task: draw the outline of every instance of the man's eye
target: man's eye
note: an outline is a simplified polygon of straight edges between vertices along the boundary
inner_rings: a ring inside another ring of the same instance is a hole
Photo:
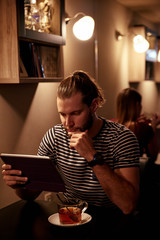
[[[80,112],[74,112],[73,115],[80,115]]]

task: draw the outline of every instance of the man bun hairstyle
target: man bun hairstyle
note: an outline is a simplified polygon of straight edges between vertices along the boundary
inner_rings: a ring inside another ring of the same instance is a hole
[[[82,93],[83,98],[83,102],[89,106],[90,106],[93,100],[93,99],[97,98],[98,102],[98,106],[101,107],[104,103],[105,101],[103,91],[101,88],[94,79],[91,78],[88,74],[83,71],[75,71],[73,74],[61,81],[59,87],[58,86],[57,96],[62,99],[69,98],[73,95],[79,92]]]

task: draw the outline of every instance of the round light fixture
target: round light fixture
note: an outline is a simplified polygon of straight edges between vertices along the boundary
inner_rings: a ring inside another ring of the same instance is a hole
[[[135,51],[139,53],[142,53],[148,50],[149,46],[149,42],[142,36],[140,35],[138,35],[133,38],[133,43]]]
[[[76,22],[73,27],[73,32],[76,38],[77,38],[83,41],[90,39],[92,37],[94,30],[95,23],[93,18],[89,16],[85,16],[83,17]]]

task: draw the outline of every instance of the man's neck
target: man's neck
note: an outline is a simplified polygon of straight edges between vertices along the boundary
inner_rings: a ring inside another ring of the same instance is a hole
[[[96,136],[99,132],[102,127],[103,123],[103,120],[99,118],[98,117],[95,113],[95,116],[93,118],[93,122],[91,127],[88,131],[89,136],[92,138]]]

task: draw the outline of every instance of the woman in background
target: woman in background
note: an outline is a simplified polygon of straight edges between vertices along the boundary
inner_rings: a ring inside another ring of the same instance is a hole
[[[159,123],[160,125],[160,117],[156,114],[153,115],[152,119],[148,119],[143,115],[141,115],[142,106],[141,104],[142,98],[140,94],[133,88],[126,88],[120,92],[117,98],[117,121],[120,123],[124,125],[132,131],[133,131],[137,138],[139,142],[141,157],[145,152],[150,159],[152,163],[156,160],[158,153],[158,145],[156,135],[156,128]]]
[[[143,115],[141,115],[142,106],[141,104],[142,98],[140,94],[133,88],[126,88],[120,92],[117,98],[117,114],[118,122],[124,125],[134,132],[139,142],[141,157],[144,153],[147,154],[148,159],[140,159],[140,194],[138,203],[137,208],[141,221],[141,226],[142,232],[146,232],[146,226],[148,226],[148,229],[155,229],[155,223],[157,218],[160,214],[160,208],[159,204],[160,200],[160,165],[154,164],[157,158],[158,152],[158,146],[156,132],[156,128],[160,121],[160,116],[156,114],[153,114],[152,119],[148,119]]]

